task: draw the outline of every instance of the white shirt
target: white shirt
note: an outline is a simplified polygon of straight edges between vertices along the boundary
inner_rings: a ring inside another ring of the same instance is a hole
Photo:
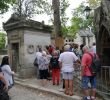
[[[49,64],[49,60],[48,60],[47,56],[41,56],[38,61],[39,69],[39,70],[43,70],[48,69]]]
[[[49,54],[47,54],[47,57],[50,63],[50,59],[53,57]]]
[[[38,60],[42,55],[42,53],[40,52],[36,52],[36,56]]]
[[[74,70],[74,66],[73,65],[76,60],[78,60],[78,57],[72,52],[66,51],[68,52],[61,53],[59,59],[59,60],[62,64],[62,71],[65,72],[73,72]]]
[[[3,74],[6,81],[8,85],[9,86],[13,84],[13,80],[12,77],[13,71],[11,71],[11,69],[9,65],[5,65],[1,67],[2,71]]]

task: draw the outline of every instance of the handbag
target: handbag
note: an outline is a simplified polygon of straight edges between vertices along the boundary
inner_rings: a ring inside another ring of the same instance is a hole
[[[37,56],[34,61],[34,66],[38,66],[38,61]]]

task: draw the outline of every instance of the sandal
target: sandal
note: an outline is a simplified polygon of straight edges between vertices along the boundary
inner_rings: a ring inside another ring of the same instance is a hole
[[[74,95],[73,92],[70,92],[69,95],[72,96]]]
[[[64,94],[69,95],[69,92],[68,91],[64,91]]]
[[[75,94],[71,93],[68,95],[72,96]]]

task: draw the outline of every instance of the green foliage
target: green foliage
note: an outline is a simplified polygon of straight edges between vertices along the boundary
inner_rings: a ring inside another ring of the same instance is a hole
[[[14,4],[13,8],[15,16],[16,15],[21,18],[30,18],[34,16],[36,14],[44,14],[45,12],[49,14],[51,13],[49,12],[51,8],[50,9],[50,4],[46,1],[48,0],[19,0]]]
[[[13,2],[14,4],[16,0],[0,0],[0,14],[5,13],[7,10],[8,12],[9,5],[11,4],[12,6]]]
[[[66,24],[69,18],[66,16],[66,12],[65,12],[68,7],[69,7],[69,3],[68,0],[60,0],[60,15],[61,23],[62,27],[66,27]]]
[[[93,14],[92,10],[88,18],[87,19],[84,13],[85,6],[83,1],[77,8],[73,10],[73,16],[71,20],[71,25],[69,29],[69,35],[76,37],[75,36],[78,31],[78,30],[83,29],[89,28],[93,29]],[[100,6],[99,5],[101,0],[87,0],[89,5],[90,5],[91,9],[94,9],[92,7]]]
[[[44,14],[44,13],[48,15],[52,14],[51,13],[52,8],[51,3],[48,2],[48,0],[31,0],[33,6],[34,4],[35,6],[35,8],[33,9],[35,9],[37,14]]]
[[[61,31],[63,36],[67,36],[68,30],[69,32],[69,27],[67,26],[61,26]]]
[[[75,17],[77,16],[73,17],[71,21],[72,25],[69,27],[69,31],[68,35],[73,37],[74,38],[77,32],[80,28],[81,27],[83,27],[83,19],[80,17]]]
[[[68,0],[60,0],[60,8],[59,6],[60,13],[60,17],[61,25],[63,29],[62,28],[62,32],[65,33],[65,31],[63,32],[63,30],[65,30],[67,22],[69,18],[66,16],[66,10],[69,6],[70,5]],[[47,7],[48,9],[44,10],[45,13],[50,16],[50,21],[53,22],[53,9],[52,4],[48,2],[49,3],[46,3],[46,5],[43,5],[46,6],[47,5]],[[44,7],[45,9],[46,7]],[[50,5],[49,6],[49,4],[50,4]]]
[[[99,6],[100,6],[101,0],[87,0],[88,3],[91,8],[95,8]]]
[[[0,32],[0,49],[4,49],[5,48],[6,38],[6,34],[5,34],[2,32]]]
[[[61,27],[61,31],[63,35],[63,36],[67,36],[68,30],[68,29],[67,25],[66,25],[69,18],[66,16],[66,10],[69,6],[70,5],[68,1],[69,0],[60,0],[60,13]]]
[[[50,18],[51,22],[53,22],[53,13],[52,0],[51,0],[51,4],[49,1],[50,0],[27,0],[29,1],[23,0],[18,0],[14,6],[14,10],[16,15],[21,18],[30,18],[34,16],[36,14],[47,14]],[[63,34],[65,34],[67,29],[64,28],[66,28],[66,24],[69,18],[65,16],[67,15],[66,14],[65,12],[68,7],[69,7],[69,3],[68,0],[60,0],[60,17],[62,29],[61,29]]]
[[[73,37],[74,39],[78,30],[83,28],[87,26],[86,24],[88,23],[86,19],[85,21],[84,14],[84,9],[85,7],[83,3],[82,2],[79,6],[78,8],[77,6],[77,8],[73,10],[73,16],[71,20],[71,27],[70,25],[68,35]]]

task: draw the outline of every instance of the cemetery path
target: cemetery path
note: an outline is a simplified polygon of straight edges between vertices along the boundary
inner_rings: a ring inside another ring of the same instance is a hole
[[[56,96],[47,95],[49,94],[46,93],[39,92],[37,91],[33,91],[32,89],[28,89],[24,87],[16,85],[10,90],[9,94],[11,98],[11,100],[67,100]]]
[[[62,82],[61,80],[61,84],[57,86],[58,85],[54,85],[53,87],[52,82],[53,81],[48,81],[48,84],[44,87],[41,86],[40,80],[39,80],[35,78],[30,78],[32,79],[23,79],[25,80],[21,79],[23,80],[19,79],[15,79],[15,85],[10,91],[10,95],[12,98],[12,100],[20,100],[18,99],[23,100],[44,100],[42,99],[47,100],[82,100],[82,95],[83,97],[82,93],[83,93],[82,91],[78,89],[78,85],[76,84],[74,84],[74,95],[72,96],[65,95],[64,93],[59,91],[60,88],[61,90],[62,86]],[[96,100],[103,100],[100,98],[96,98]],[[32,99],[29,99],[30,98]]]

